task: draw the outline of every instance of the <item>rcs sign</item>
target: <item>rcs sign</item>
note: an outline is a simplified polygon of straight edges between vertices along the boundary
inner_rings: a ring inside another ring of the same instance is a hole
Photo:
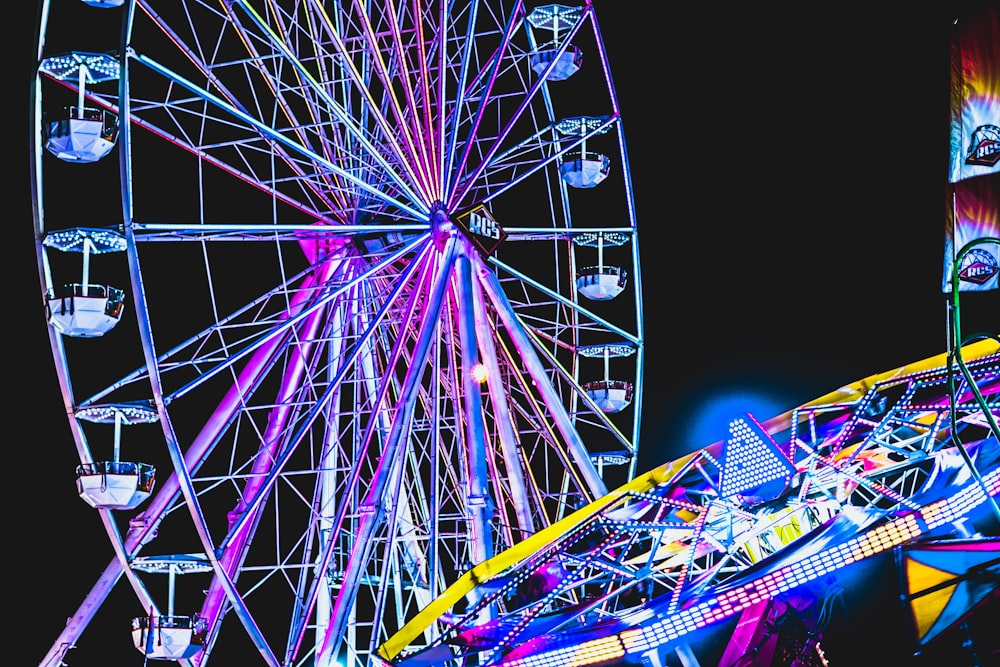
[[[468,217],[468,222],[469,232],[476,235],[495,240],[500,240],[500,228],[496,221],[484,209],[481,211],[472,211]]]
[[[507,234],[492,216],[485,206],[480,205],[455,217],[455,223],[476,246],[483,255],[491,255],[502,241],[506,238]]]

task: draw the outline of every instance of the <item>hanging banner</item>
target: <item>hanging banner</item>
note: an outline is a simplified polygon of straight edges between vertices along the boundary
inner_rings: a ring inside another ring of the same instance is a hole
[[[982,175],[1000,172],[1000,56],[1000,10],[990,9],[975,15],[968,20],[960,21],[954,26],[951,49],[951,122],[949,179],[952,183]]]
[[[951,116],[948,202],[942,290],[951,292],[955,261],[964,250],[957,284],[960,291],[984,291],[997,289],[1000,270],[1000,245],[977,240],[1000,238],[1000,108],[1000,10],[990,8],[955,24],[951,47]]]
[[[960,253],[965,249],[958,266],[957,283],[960,292],[997,290],[1000,285],[1000,243],[987,241],[987,239],[1000,239],[1000,173],[965,180],[949,185],[951,196],[946,218],[945,264],[943,275],[943,292],[951,292],[954,264]]]

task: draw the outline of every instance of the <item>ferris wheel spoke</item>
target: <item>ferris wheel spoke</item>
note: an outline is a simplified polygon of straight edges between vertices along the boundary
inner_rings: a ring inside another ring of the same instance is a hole
[[[193,108],[194,100],[175,99],[171,97],[160,101],[132,99],[131,104],[131,122],[200,157],[203,161],[256,185],[289,204],[321,218],[327,216],[320,211],[343,208],[348,202],[342,198],[335,204],[328,199],[328,195],[338,196],[346,189],[336,182],[312,183],[306,177],[309,172],[302,169],[282,145],[271,142],[268,146],[290,169],[294,170],[306,188],[299,196],[293,197],[268,182],[275,179],[263,176],[248,157],[254,153],[253,142],[244,142],[242,149],[236,144],[230,144],[230,148],[244,155],[238,166],[232,159],[223,159],[218,156],[218,147],[200,142],[207,117],[206,108]],[[163,33],[212,88],[219,91],[219,97],[244,113],[249,113],[248,108],[231,89],[222,76],[217,75],[218,65],[211,65],[205,61],[206,49],[212,46],[204,44],[205,21],[199,24],[199,32],[192,34],[192,45],[147,3],[141,1],[140,6],[153,24]],[[231,17],[231,11],[222,17],[212,10],[198,14],[201,20],[212,15],[219,25],[216,39],[221,39],[227,28],[226,16]],[[170,132],[163,123],[158,125],[151,121],[152,111],[168,111],[164,119],[175,126],[176,130]],[[294,115],[287,103],[277,96],[274,100],[290,118]],[[232,119],[220,117],[213,121],[225,125],[232,124]],[[296,130],[300,142],[307,143],[303,129]],[[324,206],[305,204],[310,200],[326,202]],[[191,117],[190,127],[181,124],[184,117]],[[250,39],[245,39],[246,48],[252,48]],[[318,178],[327,178],[324,173]]]
[[[532,109],[532,103],[536,95],[545,94],[547,84],[546,77],[556,65],[568,45],[592,10],[588,4],[569,31],[554,57],[547,67],[524,92],[517,106],[495,137],[491,137],[489,144],[474,167],[459,181],[449,202],[450,206],[457,208],[459,203],[466,199],[470,189],[481,181],[484,173],[492,163],[495,156],[502,148],[522,117]],[[472,146],[477,136],[482,117],[493,97],[491,97],[502,59],[497,57],[483,100],[480,104],[474,124],[455,174],[465,174],[465,170]]]
[[[463,90],[463,96],[459,99],[456,108],[456,119],[453,124],[457,132],[459,126],[468,124],[469,128],[465,134],[464,143],[457,161],[452,164],[450,171],[454,179],[447,188],[449,209],[457,208],[456,203],[462,200],[461,184],[475,179],[462,177],[468,167],[473,148],[478,142],[479,129],[489,108],[488,102],[504,61],[504,56],[508,51],[513,34],[519,28],[518,13],[516,9],[503,28],[501,43],[485,62],[482,70],[473,74],[477,78],[482,74],[486,76],[479,93],[480,99],[470,117],[466,119],[461,116],[467,101],[473,97]],[[467,48],[472,48],[475,40],[468,39],[466,43]],[[463,84],[469,72],[463,68],[462,78]],[[472,22],[475,18],[470,20],[470,30],[474,30],[476,25]],[[456,142],[451,149],[456,151],[460,147]],[[518,8],[523,7],[519,1]]]
[[[382,274],[404,256],[426,242],[419,237],[360,271],[352,270],[349,259],[335,261],[332,257],[303,272],[302,278],[293,280],[299,284],[293,288],[286,284],[253,301],[161,356],[159,362],[161,368],[174,370],[192,366],[199,368],[197,377],[169,394],[168,400],[172,402],[218,374],[231,368],[270,340],[284,338],[307,317],[312,317],[351,290],[357,281]],[[281,300],[272,317],[263,317],[261,306],[266,300],[286,294],[290,290],[293,296],[287,301]],[[222,337],[228,327],[241,333],[245,338],[228,342]],[[194,349],[198,355],[173,361],[184,349]],[[208,347],[208,341],[215,338],[221,339],[218,348]],[[237,318],[251,312],[255,317],[249,322]],[[248,328],[259,333],[246,334]],[[407,273],[401,275],[405,281]]]
[[[369,347],[369,342],[378,330],[378,324],[389,311],[388,305],[394,302],[422,262],[414,262],[402,276],[381,310],[372,321],[367,322],[367,328],[352,349],[344,351],[344,356],[338,359],[339,367],[322,395],[302,404],[311,406],[307,417],[296,424],[290,442],[281,455],[270,452],[268,456],[258,457],[256,465],[265,466],[253,471],[253,483],[246,486],[243,495],[245,502],[222,545],[227,548],[238,540],[239,536],[253,518],[253,514],[266,497],[269,488],[273,486],[285,463],[293,452],[296,444],[304,438],[309,427],[326,412],[330,401],[341,388],[342,381],[355,362]],[[297,404],[290,392],[302,389],[305,363],[297,353],[296,356],[299,361],[283,371],[282,389],[287,395],[277,397],[275,405]],[[288,420],[281,417],[286,413],[282,410],[272,412],[268,421],[268,430],[262,439],[265,444],[275,441],[279,435],[293,432]],[[308,341],[317,339],[320,312],[310,315],[308,327],[296,333],[301,340]]]
[[[275,62],[292,65],[298,73],[300,80],[305,82],[308,94],[296,92],[306,98],[315,97],[316,102],[307,102],[307,109],[317,108],[312,114],[311,123],[320,122],[319,116],[329,112],[333,113],[337,121],[335,128],[342,128],[356,141],[372,164],[378,166],[382,175],[389,177],[395,186],[413,202],[428,201],[425,178],[410,168],[413,161],[405,157],[417,155],[411,143],[409,154],[402,150],[384,118],[379,117],[381,134],[385,141],[384,145],[391,148],[396,156],[392,163],[407,170],[407,179],[396,173],[396,167],[383,157],[383,152],[372,143],[343,106],[331,96],[324,86],[299,58],[283,36],[267,25],[265,19],[246,2],[239,0],[235,5],[241,8],[283,57],[278,62],[271,58],[261,59],[262,63]],[[370,102],[369,111],[378,117],[377,106],[362,78],[355,72],[354,81],[359,90]],[[280,71],[271,77],[273,89],[284,91]],[[343,42],[335,38],[333,42],[345,59],[350,55],[344,48]],[[365,14],[361,13],[367,32],[372,28]],[[421,191],[419,195],[410,188],[411,183]],[[336,33],[331,29],[330,34],[336,37]],[[269,15],[281,17],[276,12]],[[383,83],[390,83],[387,76]],[[369,38],[374,40],[374,36],[369,33]]]
[[[457,24],[454,28],[444,22],[444,10],[442,4],[442,27],[441,32],[442,52],[442,66],[439,77],[441,84],[440,100],[447,99],[445,92],[446,81],[444,63],[446,59],[445,53],[447,42],[453,39],[459,46],[459,75],[455,87],[455,99],[454,109],[450,114],[453,120],[459,118],[467,102],[466,93],[474,46],[475,27],[478,19],[479,3],[471,2],[468,8],[469,13],[464,41],[459,40],[458,36],[452,37],[450,32],[458,30]],[[445,132],[445,114],[442,112],[440,119],[440,142],[445,149],[443,155],[444,162],[443,167],[444,180],[443,201],[450,201],[454,186],[454,180],[448,175],[457,173],[455,161],[460,143],[459,122],[450,122],[450,128]]]
[[[331,258],[306,269],[226,316],[216,317],[216,322],[159,355],[157,359],[157,370],[164,387],[164,402],[170,404],[242,362],[262,348],[272,349],[271,342],[285,340],[303,319],[316,313],[351,289],[354,282],[382,273],[421,244],[421,237],[416,237],[405,245],[358,272],[349,272],[348,260],[335,261]],[[86,399],[79,401],[80,408],[98,403],[110,393],[142,382],[148,377],[148,368],[140,367]],[[195,375],[179,384],[170,380],[174,375],[187,376],[193,371]],[[271,315],[263,316],[265,303],[277,301],[277,306],[269,309]],[[229,336],[230,331],[241,336],[237,338]]]
[[[277,405],[312,405],[305,417],[290,420],[272,411],[262,441],[268,451],[255,457],[255,463],[242,494],[248,501],[230,513],[230,517],[237,517],[221,547],[220,561],[230,577],[236,575],[250,545],[253,530],[260,519],[261,504],[268,496],[289,458],[302,441],[308,428],[326,409],[330,396],[340,387],[338,382],[331,384],[325,396],[313,402],[306,402],[293,395],[302,391],[303,384],[294,376],[302,373],[307,364],[304,360],[301,364],[284,365],[283,385],[285,396],[278,396]],[[203,610],[204,618],[217,619],[222,612],[222,601],[231,597],[226,590],[227,576],[215,580],[208,591]],[[315,602],[316,584],[324,580],[321,578],[312,582],[308,610]],[[308,341],[315,336],[303,331],[302,338]],[[279,411],[290,416],[290,408]],[[280,450],[273,447],[281,438]],[[306,571],[300,570],[299,577],[305,577]],[[287,432],[293,432],[291,436],[281,436]],[[301,407],[293,410],[301,411]]]
[[[302,614],[309,614],[321,597],[319,585],[326,579],[317,578],[310,582],[304,582],[307,590],[300,608]],[[323,502],[323,506],[330,505],[338,508],[336,515],[331,514],[325,521],[330,525],[326,530],[327,535],[339,534],[339,529],[334,528],[342,523],[344,517],[343,510],[351,505],[348,497],[345,502],[335,503],[332,494],[329,500]],[[321,571],[325,570],[333,553],[334,540],[327,537],[314,565]],[[357,492],[357,481],[361,466],[357,464],[359,457],[346,453],[355,463],[349,476],[356,481],[345,487],[346,492]],[[298,630],[290,645],[298,645],[302,638],[300,633],[305,631],[305,625],[301,622],[297,624]],[[331,391],[340,391],[343,385],[342,381],[335,378],[331,386]],[[348,368],[353,362],[356,352],[343,361],[343,368]],[[375,331],[375,323],[363,317],[361,317],[370,331]],[[361,340],[355,350],[368,349],[370,346],[365,340]],[[361,355],[364,367],[372,369],[366,360],[369,355]],[[381,398],[375,398],[372,403],[377,404],[381,402]],[[367,377],[372,378],[371,371],[366,371]],[[325,516],[324,512],[318,511],[317,516]],[[415,262],[412,267],[418,266],[423,262]],[[394,301],[396,297],[389,297],[388,302]],[[372,385],[370,391],[379,391]],[[381,315],[376,318],[376,322],[381,319]],[[305,569],[301,574],[305,577]],[[365,441],[370,441],[366,436]]]
[[[239,505],[228,515],[235,519],[227,536],[217,551],[219,563],[225,574],[220,577],[215,577],[206,592],[206,598],[202,606],[202,614],[216,627],[224,612],[223,602],[232,598],[228,588],[231,580],[234,587],[254,534],[254,524],[260,520],[262,503],[270,495],[274,484],[289,458],[302,441],[301,431],[290,437],[284,437],[283,431],[292,422],[303,421],[290,413],[298,410],[289,406],[300,405],[302,401],[294,402],[294,395],[303,390],[293,381],[304,372],[304,360],[298,364],[292,364],[286,371],[287,375],[283,379],[283,395],[277,396],[277,404],[285,406],[270,416],[262,440],[262,449],[255,460],[242,492],[243,497],[250,499],[248,503]],[[304,417],[305,426],[316,418],[314,412]],[[313,410],[321,410],[324,404],[321,400]],[[319,326],[319,318],[314,318],[314,325]],[[308,530],[302,534],[309,536]],[[306,427],[299,424],[298,429]]]
[[[298,629],[292,632],[290,646],[298,646],[302,640],[302,634],[306,629],[304,622],[305,617],[312,613],[321,597],[321,586],[326,578],[318,577],[307,580],[306,575],[315,568],[319,571],[325,571],[334,552],[332,535],[340,532],[334,527],[341,525],[344,518],[343,509],[350,505],[349,499],[345,494],[357,492],[356,481],[344,487],[345,498],[340,502],[336,502],[336,496],[331,487],[321,484],[317,485],[317,494],[321,488],[326,490],[315,506],[314,515],[328,527],[323,530],[324,537],[314,565],[300,571],[303,595],[299,597],[302,601],[299,607],[298,622],[293,626]],[[332,381],[329,390],[331,396],[343,390],[343,372],[351,366],[359,356],[366,367],[372,368],[366,361],[368,354],[361,352],[370,348],[367,336],[359,341],[355,348],[342,362],[342,369]],[[357,463],[361,458],[347,451],[344,458],[351,458],[356,461],[352,466],[351,478],[357,481],[361,468]],[[370,333],[376,331],[376,325],[385,313],[380,313],[373,321],[361,318]],[[399,293],[398,288],[396,293],[387,299],[387,304],[395,300]],[[325,507],[339,508],[335,514],[329,514]],[[325,405],[330,402],[324,398],[317,402]],[[330,454],[324,454],[324,459],[330,458]],[[283,465],[279,459],[277,467]],[[381,402],[376,398],[375,403]],[[412,267],[419,266],[419,262]]]
[[[433,180],[435,176],[426,158],[425,151],[428,146],[419,136],[423,132],[414,120],[417,108],[417,100],[406,63],[407,57],[395,8],[391,6],[379,17],[374,14],[381,6],[375,5],[366,8],[355,2],[339,6],[344,10],[337,15],[338,23],[354,18],[354,25],[363,39],[352,48],[347,46],[340,35],[345,29],[334,25],[325,12],[320,10],[336,50],[344,59],[344,66],[354,86],[367,104],[365,111],[373,117],[382,135],[412,182],[420,184],[422,194],[429,202],[435,200]],[[385,43],[379,41],[378,34],[392,34],[392,42],[399,50],[400,57],[390,66],[382,55]],[[368,54],[370,70],[360,71],[353,61],[362,53]],[[403,88],[410,115],[405,112],[403,105],[394,92],[397,80]],[[375,98],[370,78],[374,73],[383,88],[381,100]],[[421,19],[419,11],[411,11],[414,23]],[[405,149],[395,139],[402,130]],[[392,119],[382,111],[387,106]],[[429,98],[425,92],[421,99],[426,103]],[[354,13],[348,12],[348,4],[353,5]],[[400,71],[394,73],[390,67],[397,67]]]
[[[393,145],[404,164],[413,165],[411,176],[420,186],[427,202],[439,201],[438,186],[434,184],[434,176],[431,171],[432,161],[426,149],[430,148],[422,136],[420,110],[411,79],[409,56],[410,47],[404,44],[395,3],[388,1],[385,5],[384,19],[394,47],[396,73],[391,72],[386,62],[370,15],[359,7],[358,13],[363,32],[371,49],[374,70],[386,92],[385,102],[390,108],[398,130],[406,144],[405,152],[393,139]],[[419,11],[419,3],[415,3],[410,20],[421,29],[416,29],[419,63],[425,62],[426,55],[422,38],[423,13]],[[409,114],[404,112],[403,105],[395,93],[396,81],[403,88],[402,92]],[[420,66],[422,82],[426,80],[426,69]],[[385,117],[378,117],[384,127],[388,127]],[[422,101],[429,103],[425,87]],[[397,132],[387,131],[387,136],[391,139]],[[372,12],[377,11],[379,4],[370,6]],[[373,108],[378,108],[370,98]]]
[[[426,217],[427,209],[421,206],[416,198],[411,199],[421,208],[414,208],[403,202],[370,185],[367,181],[331,162],[311,149],[294,141],[283,133],[276,130],[269,125],[243,112],[221,98],[187,80],[154,60],[141,54],[136,54],[135,59],[153,71],[183,87],[196,95],[198,99],[209,103],[225,112],[229,116],[241,122],[266,139],[280,143],[298,155],[321,168],[336,174],[344,180],[375,198],[410,214],[415,217]]]

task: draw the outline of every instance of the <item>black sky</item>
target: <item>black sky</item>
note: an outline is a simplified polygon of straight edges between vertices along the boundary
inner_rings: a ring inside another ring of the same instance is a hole
[[[642,471],[705,444],[689,439],[700,406],[714,394],[731,388],[768,394],[782,412],[855,380],[945,351],[947,296],[941,292],[948,129],[948,38],[950,22],[986,6],[985,2],[938,3],[820,3],[699,3],[693,6],[596,0],[598,19],[612,63],[630,157],[641,248],[647,362],[640,467]],[[20,657],[9,664],[36,665],[112,555],[96,515],[74,494],[73,471],[77,461],[63,411],[47,341],[32,244],[27,100],[34,62],[26,44],[17,69],[19,123],[13,127],[9,166],[15,215],[8,217],[8,284],[15,305],[6,319],[13,341],[8,362],[8,474],[24,486],[9,485],[8,583],[28,582],[14,611],[27,636],[7,639]],[[141,665],[142,656],[129,645],[128,620],[100,614],[85,636],[103,634],[118,665]],[[1000,294],[963,295],[965,331],[1000,331]],[[69,654],[72,667],[97,666]],[[871,614],[857,609],[857,626]]]

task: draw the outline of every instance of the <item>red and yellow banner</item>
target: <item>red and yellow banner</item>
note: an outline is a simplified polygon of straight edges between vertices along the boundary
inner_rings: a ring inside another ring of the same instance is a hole
[[[1000,196],[1000,55],[1000,11],[991,8],[955,24],[952,40],[951,63],[951,122],[948,203],[944,265],[942,287],[945,292],[951,292],[956,260],[959,260],[957,283],[959,291],[983,291],[997,289],[1000,284]]]

